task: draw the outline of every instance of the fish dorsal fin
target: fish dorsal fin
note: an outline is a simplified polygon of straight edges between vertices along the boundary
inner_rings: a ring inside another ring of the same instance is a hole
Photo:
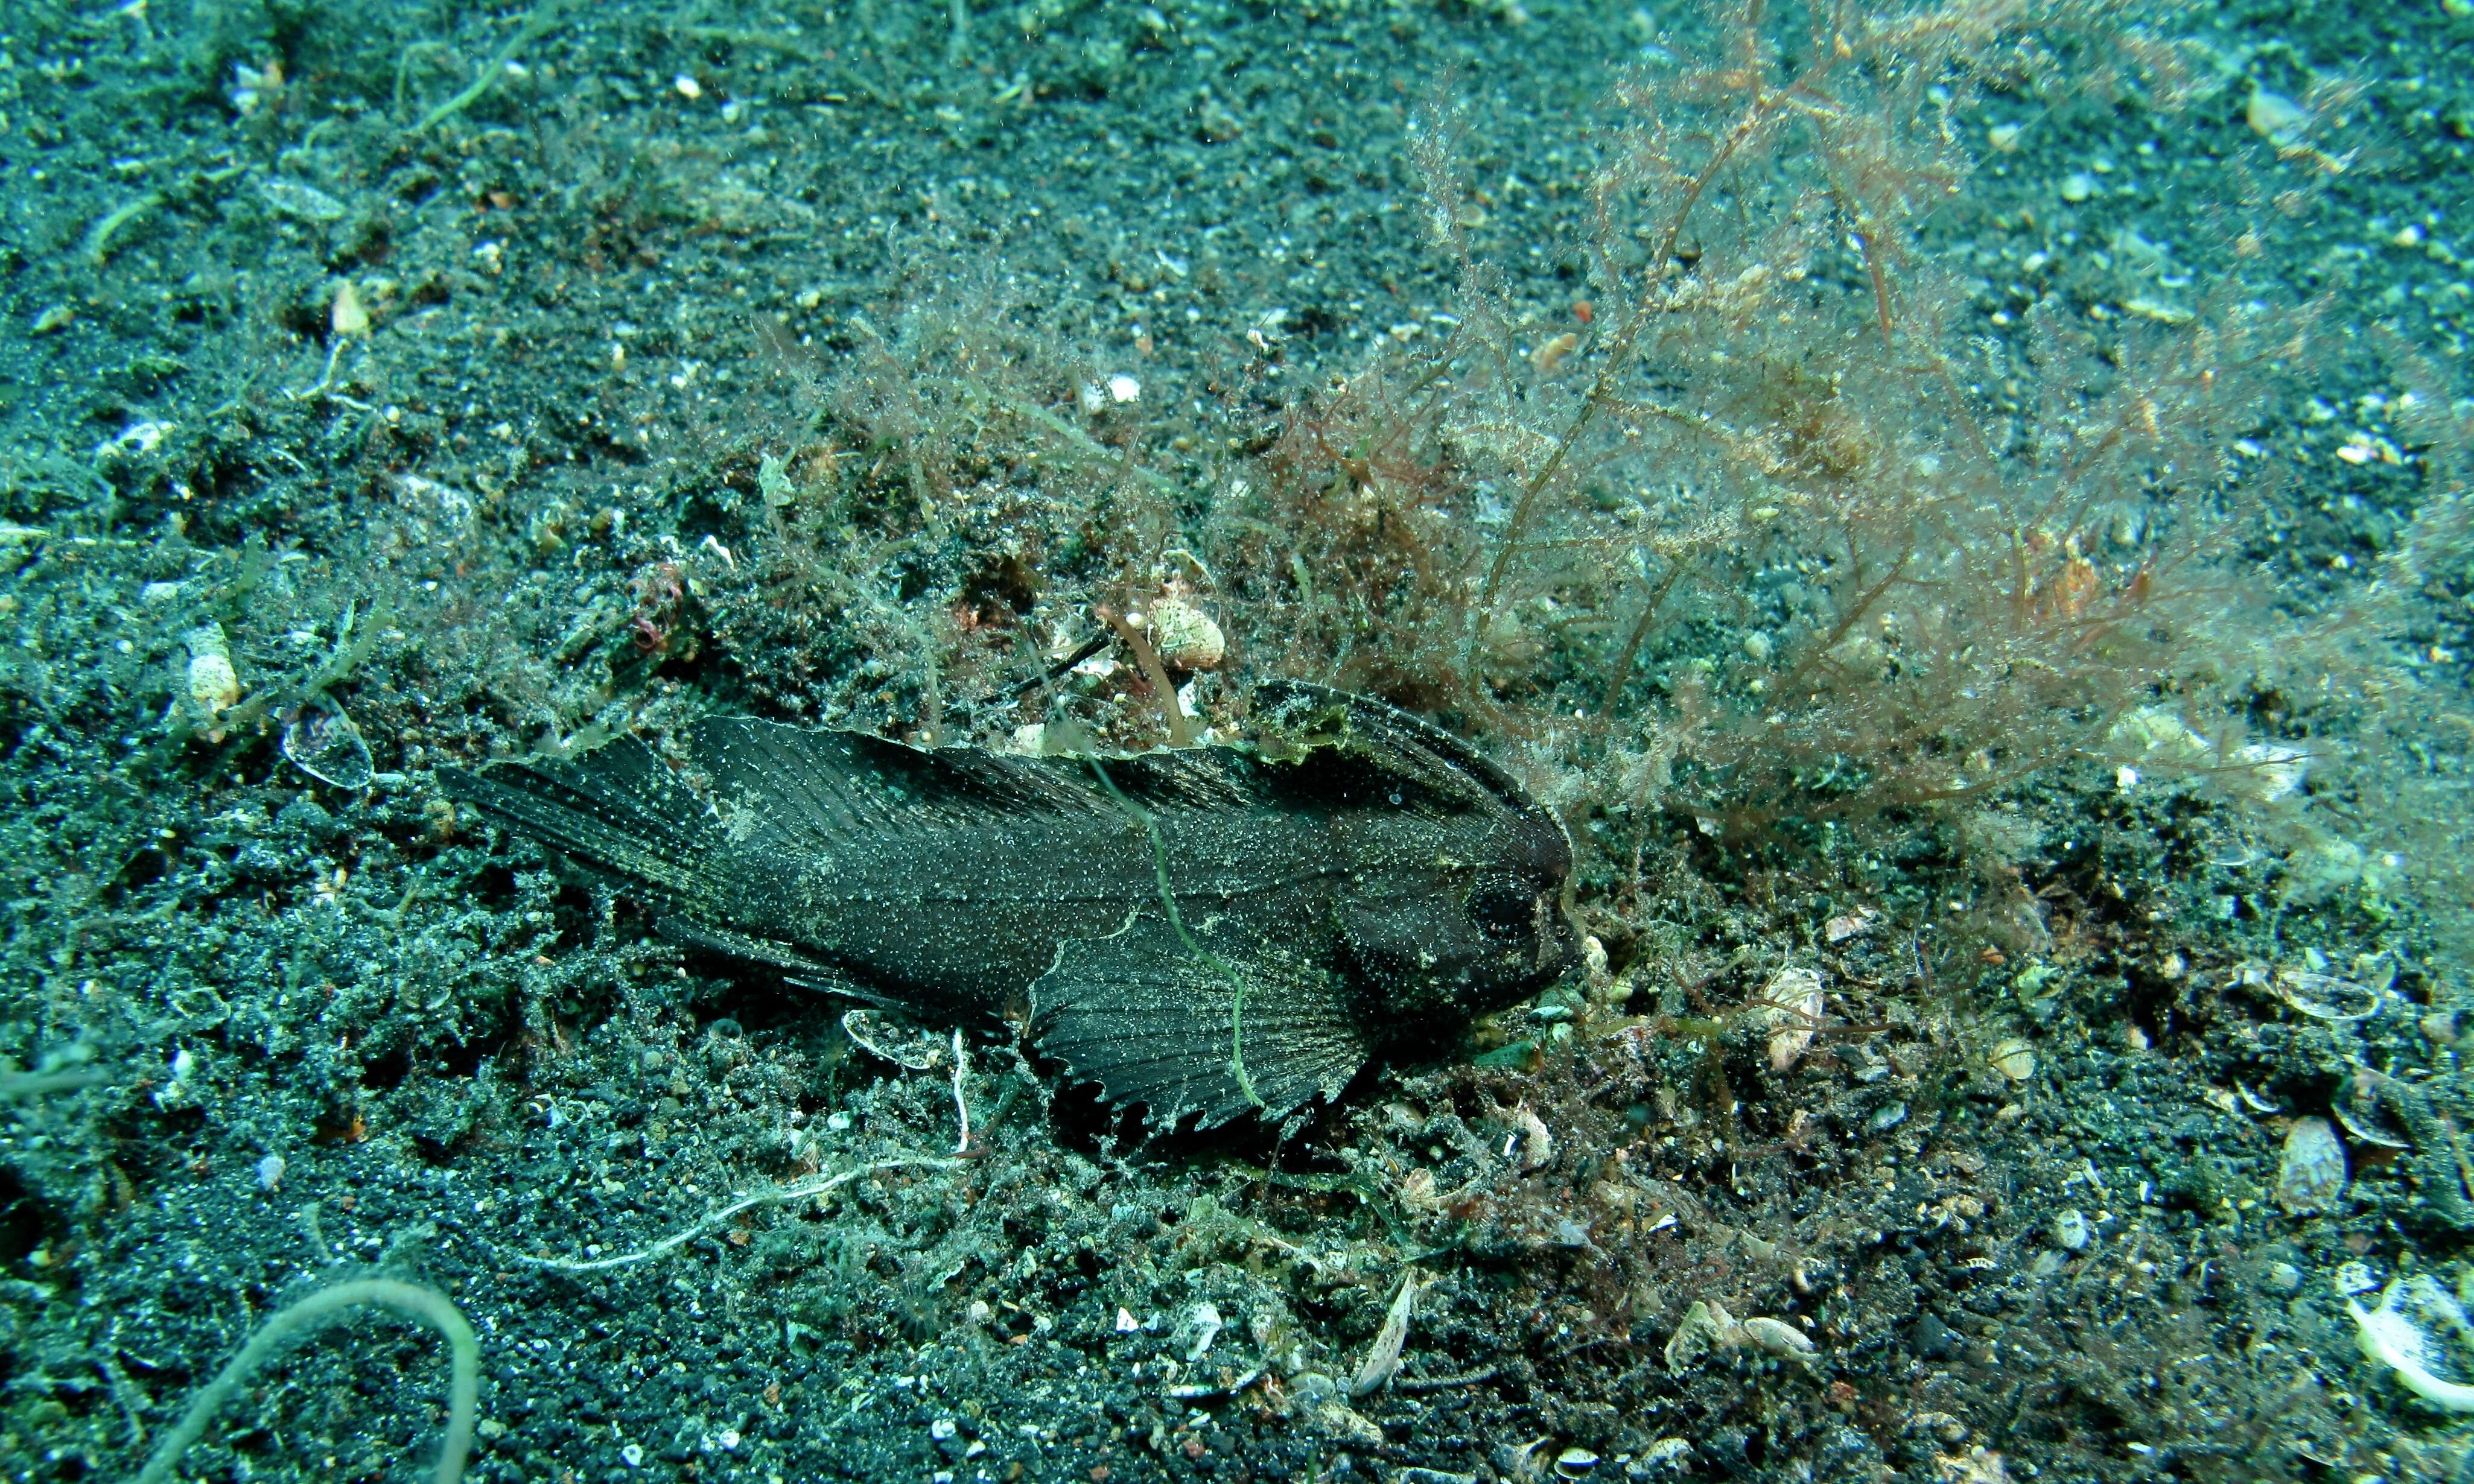
[[[1271,681],[1258,685],[1253,696],[1253,712],[1269,735],[1256,749],[1266,759],[1296,761],[1315,752],[1326,754],[1316,778],[1345,796],[1361,790],[1380,798],[1355,799],[1427,815],[1541,815],[1542,811],[1519,782],[1465,740],[1430,723],[1372,698],[1297,681]]]
[[[1244,754],[1225,746],[1158,751],[1126,756],[1098,759],[1111,780],[1128,797],[1154,810],[1172,812],[1185,808],[1203,812],[1261,806],[1268,799],[1260,766]]]
[[[793,850],[826,850],[859,835],[880,837],[986,824],[1006,817],[1075,815],[1123,819],[1123,807],[1099,782],[1088,761],[1068,756],[1035,756],[959,747],[925,750],[858,732],[810,730],[744,718],[708,717],[694,724],[689,748],[696,765],[708,774],[716,804],[735,840]],[[1254,762],[1227,749],[1214,747],[1100,760],[1108,777],[1127,796],[1153,808],[1236,808],[1261,800]]]
[[[1031,990],[1031,1036],[1041,1052],[1064,1062],[1076,1080],[1096,1082],[1112,1104],[1144,1103],[1159,1126],[1199,1111],[1201,1128],[1216,1127],[1258,1105],[1269,1117],[1284,1116],[1317,1097],[1335,1099],[1369,1056],[1331,969],[1246,931],[1225,918],[1194,924],[1195,952],[1156,909],[1146,909],[1110,937],[1068,941]]]
[[[1047,760],[963,749],[927,751],[853,731],[810,730],[744,718],[708,717],[694,724],[689,748],[696,764],[708,774],[715,800],[736,837],[812,849],[832,847],[859,836],[905,835],[985,821],[1002,815],[1093,810],[1102,802],[1062,769],[1041,766]]]
[[[701,900],[706,883],[702,873],[717,836],[718,823],[706,802],[681,783],[643,742],[631,736],[609,742],[577,761],[531,760],[497,764],[481,772],[441,767],[439,778],[448,796],[600,871],[641,883],[670,903],[684,905]]]

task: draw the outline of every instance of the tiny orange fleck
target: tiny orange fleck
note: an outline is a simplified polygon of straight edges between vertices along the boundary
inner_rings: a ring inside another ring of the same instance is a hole
[[[1532,355],[1533,363],[1541,373],[1553,375],[1563,360],[1580,346],[1580,338],[1576,333],[1565,332],[1537,348]]]

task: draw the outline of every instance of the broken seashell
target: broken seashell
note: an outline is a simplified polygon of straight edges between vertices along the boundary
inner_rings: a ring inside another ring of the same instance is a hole
[[[2360,1142],[2402,1151],[2413,1147],[2413,1140],[2387,1117],[2390,1110],[2383,1096],[2388,1079],[2382,1074],[2363,1066],[2354,1067],[2332,1099],[2331,1111],[2340,1126]]]
[[[856,1044],[882,1059],[913,1071],[929,1070],[944,1061],[944,1041],[937,1035],[911,1027],[889,1024],[879,1012],[871,1009],[855,1009],[844,1014],[841,1022],[844,1033]]]
[[[1517,1108],[1495,1108],[1512,1125],[1512,1137],[1504,1140],[1504,1159],[1517,1158],[1524,1175],[1554,1157],[1554,1136],[1546,1132],[1546,1122],[1529,1108],[1529,1103],[1523,1103]]]
[[[327,703],[314,702],[293,716],[282,734],[281,749],[286,758],[303,773],[333,787],[354,791],[368,787],[375,774],[367,744],[357,725],[346,713]]]
[[[1820,972],[1808,968],[1783,967],[1775,971],[1763,988],[1748,1001],[1748,1019],[1755,1027],[1769,1029],[1768,1057],[1773,1073],[1783,1073],[1792,1067],[1808,1047],[1821,1021],[1824,1005],[1824,987]]]
[[[1744,1329],[1721,1304],[1709,1301],[1694,1301],[1665,1347],[1662,1357],[1670,1374],[1679,1374],[1715,1350],[1738,1348],[1748,1338]]]
[[[1218,624],[1199,610],[1179,598],[1166,598],[1152,606],[1150,615],[1151,637],[1161,660],[1172,668],[1189,671],[1205,671],[1218,668],[1225,655],[1225,638]]]
[[[1363,1397],[1385,1386],[1401,1367],[1401,1353],[1419,1295],[1437,1279],[1423,1279],[1414,1268],[1403,1273],[1400,1284],[1380,1329],[1346,1391],[1351,1398]]]
[[[2346,1152],[2333,1126],[2324,1118],[2308,1117],[2295,1120],[2285,1140],[2275,1188],[2277,1202],[2292,1213],[2302,1214],[2334,1209],[2342,1195],[2348,1179]]]
[[[2348,1021],[2367,1018],[2377,1014],[2387,998],[2387,986],[2365,984],[2330,975],[2282,968],[2273,976],[2272,988],[2278,998],[2297,1012],[2314,1018],[2334,1021]]]
[[[2244,108],[2245,122],[2254,132],[2282,147],[2290,147],[2300,141],[2312,121],[2311,112],[2290,97],[2254,84]]]
[[[1780,1357],[1807,1361],[1816,1353],[1815,1344],[1798,1328],[1783,1321],[1764,1316],[1757,1316],[1743,1321],[1740,1328],[1746,1336],[1762,1350]]]
[[[2032,1077],[2036,1069],[2036,1060],[2031,1044],[2020,1038],[2006,1038],[1995,1043],[1988,1056],[1988,1063],[1994,1069],[2012,1082],[2023,1082]]]
[[[2389,1282],[2377,1308],[2366,1309],[2349,1298],[2346,1308],[2358,1327],[2357,1342],[2365,1355],[2391,1368],[2409,1390],[2444,1410],[2460,1413],[2474,1412],[2474,1385],[2440,1374],[2443,1368],[2461,1376],[2474,1375],[2474,1327],[2456,1299],[2426,1272]]]
[[[184,638],[190,653],[186,675],[186,693],[194,719],[206,729],[208,741],[221,741],[225,732],[213,726],[220,713],[239,702],[241,691],[222,625],[209,622],[191,631]]]
[[[1185,1357],[1189,1363],[1202,1358],[1208,1352],[1225,1325],[1215,1304],[1207,1300],[1193,1306],[1177,1337],[1190,1340]]]

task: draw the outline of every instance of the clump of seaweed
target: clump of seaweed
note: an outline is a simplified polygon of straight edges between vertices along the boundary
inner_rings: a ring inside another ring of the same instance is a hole
[[[798,390],[799,410],[760,445],[728,462],[716,503],[747,561],[709,579],[713,631],[732,656],[761,657],[735,678],[745,702],[786,717],[871,726],[928,743],[1006,737],[1041,723],[1059,701],[1085,726],[1125,746],[1193,741],[1169,675],[1143,659],[1153,646],[1124,619],[1170,601],[1191,620],[1209,621],[1190,601],[1211,579],[1183,542],[1185,482],[1158,468],[1139,431],[1140,384],[1075,352],[1075,307],[1043,307],[1032,285],[982,267],[889,309],[843,314],[818,343],[777,322],[762,327],[765,353]],[[1204,661],[1181,649],[1178,682],[1219,666],[1218,643]],[[1121,646],[1089,664],[1114,633]]]
[[[2247,516],[2277,475],[2237,450],[2279,365],[2305,347],[2313,313],[2224,298],[2168,312],[2090,314],[2057,296],[1988,316],[1945,241],[1973,160],[1949,121],[1993,93],[2061,87],[2064,75],[2133,78],[2163,107],[2182,84],[2169,61],[2099,19],[1956,5],[1864,15],[1815,6],[1793,22],[1753,4],[1721,18],[1704,62],[1643,74],[1622,94],[1623,126],[1586,182],[1588,227],[1567,308],[1545,307],[1507,278],[1460,168],[1455,110],[1432,107],[1417,137],[1437,243],[1460,269],[1457,327],[1299,402],[1249,494],[1219,525],[1219,559],[1265,661],[1556,743],[1567,760],[1611,750],[1657,759],[1643,797],[1733,837],[1977,799],[2068,759],[2103,754],[2117,719],[2161,706],[2223,730],[2222,700],[2259,667],[2265,585],[2244,581]]]

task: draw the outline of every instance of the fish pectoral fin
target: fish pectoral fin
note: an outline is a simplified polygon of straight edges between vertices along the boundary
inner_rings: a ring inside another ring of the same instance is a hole
[[[1344,1001],[1335,971],[1224,922],[1194,928],[1192,946],[1159,912],[1149,910],[1107,938],[1068,940],[1031,990],[1031,1037],[1041,1052],[1064,1062],[1075,1079],[1098,1083],[1111,1104],[1143,1103],[1159,1126],[1199,1111],[1201,1128],[1214,1127],[1257,1107],[1271,1118],[1285,1115],[1318,1096],[1335,1099],[1369,1056],[1366,1043]]]

